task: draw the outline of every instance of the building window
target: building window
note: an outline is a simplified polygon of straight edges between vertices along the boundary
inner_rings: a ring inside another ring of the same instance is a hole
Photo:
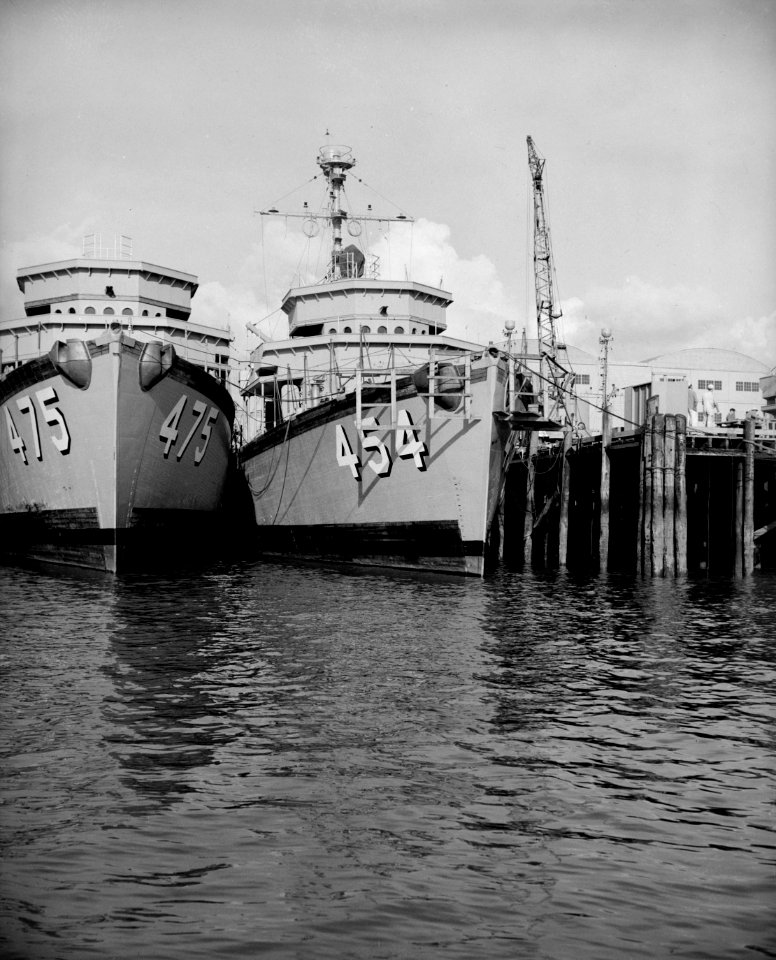
[[[110,307],[108,307],[103,310],[103,315],[114,315],[115,311]]]
[[[591,380],[590,378],[590,374],[575,374],[575,383],[578,385],[590,385]]]
[[[149,310],[143,310],[141,315],[144,317],[148,317],[149,316],[148,311]]]
[[[68,314],[75,314],[76,312],[75,308],[72,308],[72,307],[68,309]]]
[[[710,388],[717,390],[722,390],[722,381],[716,380],[710,380],[702,379],[698,381],[698,389],[703,390]]]
[[[759,383],[744,381],[736,381],[736,392],[745,392],[760,393]]]
[[[361,333],[363,333],[367,334],[371,333],[370,327],[366,325],[362,325],[360,329]]]
[[[398,334],[404,334],[404,328],[401,326],[397,326],[395,329],[395,333]]]
[[[328,332],[330,335],[335,334],[337,333],[336,328],[330,328]]]
[[[133,311],[129,308],[124,308],[122,311],[122,315],[127,316],[131,316],[133,315]]]
[[[89,306],[84,309],[84,314],[89,315],[93,315],[96,313],[95,308]]]
[[[380,334],[387,334],[387,327],[383,325],[382,325],[378,327],[377,333]]]
[[[350,327],[349,326],[345,326],[343,329],[343,333],[350,334],[352,331]]]

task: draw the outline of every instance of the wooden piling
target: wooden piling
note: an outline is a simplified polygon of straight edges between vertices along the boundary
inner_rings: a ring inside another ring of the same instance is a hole
[[[676,415],[666,414],[665,419],[664,452],[664,515],[663,567],[664,575],[673,577],[675,573],[675,467],[676,445]]]
[[[744,576],[751,575],[754,569],[754,451],[755,421],[750,418],[745,421],[744,432],[745,450],[744,473],[743,508],[743,564],[742,571]]]
[[[600,569],[608,570],[609,544],[610,475],[610,466],[608,448],[611,441],[611,435],[610,418],[608,408],[604,407],[602,415],[601,464],[599,495],[599,547],[598,552]]]
[[[535,493],[535,459],[538,448],[538,434],[532,430],[528,435],[526,458],[527,473],[526,478],[526,486],[524,508],[523,546],[523,558],[525,563],[530,564],[532,559],[533,543],[533,534],[535,503],[534,497]]]
[[[686,441],[687,419],[684,415],[676,415],[676,424],[675,477],[674,476],[675,496],[674,535],[675,551],[675,571],[677,575],[683,575],[687,573],[687,504],[686,481]]]
[[[644,575],[651,570],[652,532],[652,485],[653,481],[652,472],[652,441],[653,425],[652,418],[648,418],[645,424],[642,437],[642,461],[643,483],[641,520],[641,536],[640,540],[641,548],[639,570]]]
[[[743,558],[744,534],[743,512],[744,498],[744,461],[739,461],[736,465],[735,496],[735,520],[734,525],[735,547],[735,574],[740,577],[744,575]]]
[[[572,435],[571,428],[567,427],[564,433],[563,440],[561,468],[561,497],[559,521],[559,566],[564,568],[567,564],[568,537],[570,494],[570,479],[571,465],[568,457],[572,443]]]
[[[653,418],[652,443],[652,534],[651,571],[653,576],[664,576],[664,543],[665,535],[663,510],[664,506],[664,475],[665,453],[665,415],[655,414]]]

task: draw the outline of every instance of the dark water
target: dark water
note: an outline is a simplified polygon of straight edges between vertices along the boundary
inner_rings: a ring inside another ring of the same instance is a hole
[[[503,572],[484,581],[428,580],[258,564],[180,576],[92,580],[0,569],[2,608],[2,824],[1,955],[28,958],[484,958],[725,958],[776,956],[776,792],[776,578],[756,577],[745,583],[593,580]]]

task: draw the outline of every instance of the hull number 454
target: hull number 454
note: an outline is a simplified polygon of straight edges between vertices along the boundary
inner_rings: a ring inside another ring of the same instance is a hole
[[[378,420],[373,417],[366,417],[361,420],[360,439],[363,462],[353,450],[344,427],[340,424],[336,424],[335,435],[336,457],[338,465],[348,468],[356,481],[361,481],[364,464],[370,468],[378,477],[389,477],[393,464],[391,454],[385,443],[376,432],[380,429]],[[426,471],[425,459],[428,453],[426,445],[418,439],[418,430],[414,427],[409,412],[401,408],[397,414],[395,454],[401,459],[412,460],[419,471]]]

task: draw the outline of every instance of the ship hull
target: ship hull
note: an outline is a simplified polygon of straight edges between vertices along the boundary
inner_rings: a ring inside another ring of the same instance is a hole
[[[176,357],[172,348],[140,343],[122,333],[117,333],[71,348],[73,341],[13,371],[0,385],[0,550],[6,558],[32,560],[94,569],[114,573],[126,567],[143,568],[164,559],[189,557],[195,547],[207,549],[218,526],[220,505],[229,463],[233,404],[223,387],[205,371]]]
[[[490,532],[503,482],[505,445],[509,430],[498,416],[503,410],[506,364],[488,353],[472,366],[469,403],[465,412],[447,413],[441,410],[408,379],[397,387],[395,408],[377,391],[364,390],[362,414],[374,417],[374,425],[364,418],[359,429],[355,395],[307,410],[247,445],[240,457],[253,501],[261,552],[308,559],[475,575],[484,571]]]

